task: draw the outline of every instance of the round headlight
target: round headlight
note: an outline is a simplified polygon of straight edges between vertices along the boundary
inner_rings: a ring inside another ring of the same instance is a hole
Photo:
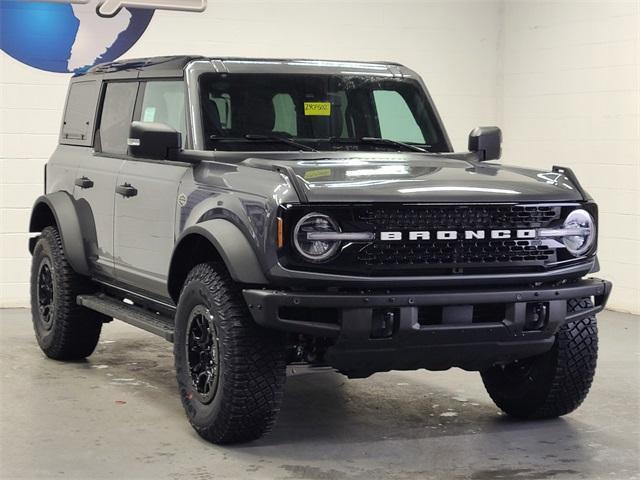
[[[594,219],[587,211],[580,209],[571,212],[566,219],[564,223],[564,229],[575,231],[576,235],[565,235],[562,240],[565,246],[570,253],[575,256],[580,256],[586,253],[592,246],[596,238],[596,228]]]
[[[300,219],[295,228],[293,236],[295,246],[299,253],[308,260],[315,262],[323,262],[335,255],[341,243],[336,240],[317,239],[309,238],[310,234],[319,233],[328,234],[341,232],[335,221],[326,215],[318,213],[311,213]]]

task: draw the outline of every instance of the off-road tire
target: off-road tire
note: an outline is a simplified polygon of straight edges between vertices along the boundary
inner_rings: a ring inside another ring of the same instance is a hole
[[[523,419],[538,419],[555,418],[570,413],[579,407],[586,397],[590,389],[596,369],[598,346],[598,332],[595,315],[581,320],[567,323],[561,327],[551,350],[543,355],[521,361],[522,372],[515,375],[509,374],[508,369],[518,368],[516,364],[504,366],[495,366],[481,373],[484,384],[490,396],[498,407],[510,416]],[[590,308],[594,305],[589,298],[578,298],[567,301],[567,312],[574,312]]]
[[[281,333],[264,329],[255,324],[239,289],[230,277],[224,265],[217,263],[206,263],[194,267],[187,277],[177,306],[174,351],[176,372],[180,395],[189,421],[198,434],[205,439],[216,444],[228,444],[252,441],[261,437],[273,427],[281,404],[286,376],[286,365],[284,337]],[[211,388],[209,394],[214,397],[204,402],[196,384],[192,379],[192,368],[189,362],[189,326],[195,312],[205,307],[217,350],[212,356],[218,361],[216,386]]]
[[[103,322],[110,320],[106,317],[76,304],[76,297],[81,294],[92,293],[95,288],[90,279],[77,274],[68,263],[65,256],[60,235],[55,227],[50,226],[43,229],[37,241],[33,252],[31,274],[31,305],[33,325],[38,344],[47,357],[57,360],[76,360],[86,358],[92,354],[98,342]],[[39,298],[40,274],[46,263],[52,283],[51,306],[45,321]]]

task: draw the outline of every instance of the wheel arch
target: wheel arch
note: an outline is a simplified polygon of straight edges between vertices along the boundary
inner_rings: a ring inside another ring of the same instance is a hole
[[[59,191],[39,197],[33,205],[28,232],[37,233],[49,226],[53,226],[57,228],[61,238],[65,255],[73,270],[82,275],[88,275],[90,272],[85,249],[84,238],[78,212],[72,198],[67,192]],[[33,253],[37,239],[35,237],[29,239],[29,251]]]
[[[198,264],[210,261],[221,261],[226,267],[233,280],[240,283],[257,285],[268,283],[258,259],[248,240],[238,227],[227,220],[221,219],[214,219],[191,226],[180,235],[173,252],[170,264],[167,285],[170,296],[177,303],[184,282],[190,270]]]

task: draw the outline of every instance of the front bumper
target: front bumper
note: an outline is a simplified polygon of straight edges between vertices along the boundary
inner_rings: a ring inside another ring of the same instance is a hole
[[[551,283],[571,279],[579,279],[591,273],[596,273],[600,269],[595,256],[579,263],[562,266],[557,266],[546,271],[536,272],[450,275],[406,276],[394,276],[386,277],[342,275],[309,271],[293,270],[285,268],[278,263],[268,270],[267,276],[274,285],[296,288],[324,288],[328,285],[347,288],[420,288],[481,287],[488,284],[495,285],[525,285],[537,283]]]
[[[365,376],[378,371],[424,369],[437,370],[458,367],[470,370],[480,370],[497,363],[503,363],[544,353],[552,347],[557,330],[566,322],[579,320],[600,312],[605,306],[612,287],[610,282],[598,279],[585,279],[566,285],[552,287],[526,288],[507,287],[484,289],[409,291],[382,294],[324,293],[303,293],[269,290],[244,290],[244,297],[255,321],[264,327],[308,335],[334,338],[334,344],[328,351],[326,360],[332,367],[354,376]],[[590,309],[574,312],[567,312],[567,299],[591,296],[594,305]]]

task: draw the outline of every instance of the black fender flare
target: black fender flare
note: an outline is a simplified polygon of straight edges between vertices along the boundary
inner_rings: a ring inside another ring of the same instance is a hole
[[[83,233],[77,210],[72,197],[67,192],[59,191],[41,196],[35,201],[30,218],[30,232],[41,232],[43,228],[51,224],[42,220],[49,218],[49,211],[53,218],[60,234],[66,259],[74,270],[81,275],[90,275],[90,269],[87,259]],[[37,239],[31,238],[29,244],[29,251],[33,253]]]
[[[175,274],[179,267],[175,258],[179,254],[184,240],[191,236],[196,235],[203,237],[212,245],[221,258],[234,281],[246,284],[268,284],[257,256],[245,234],[233,223],[224,219],[213,219],[190,226],[182,232],[177,241],[172,256],[169,272],[169,283],[171,284]]]

